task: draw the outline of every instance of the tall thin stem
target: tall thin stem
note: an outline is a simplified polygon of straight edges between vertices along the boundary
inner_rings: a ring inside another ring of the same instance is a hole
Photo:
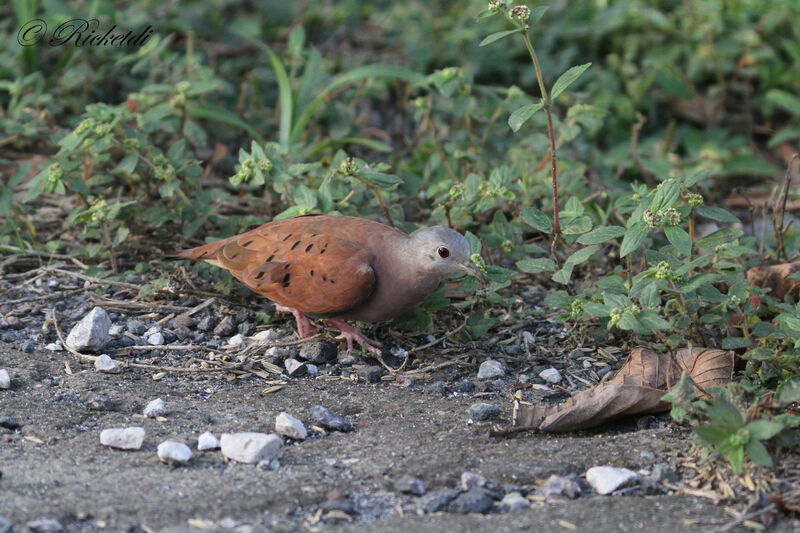
[[[556,144],[551,109],[551,101],[544,83],[543,73],[537,56],[527,33],[527,24],[522,33],[524,42],[532,60],[541,94],[543,107],[546,115],[549,141],[550,145],[551,175],[553,198],[553,240],[551,244],[551,254],[560,235],[559,206],[556,154]]]

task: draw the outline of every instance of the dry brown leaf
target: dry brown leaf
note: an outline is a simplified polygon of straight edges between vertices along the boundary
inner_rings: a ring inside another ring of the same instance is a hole
[[[746,274],[746,278],[749,285],[771,290],[770,295],[780,300],[789,295],[797,299],[800,295],[800,282],[788,277],[800,269],[800,262],[794,262],[775,265],[761,266],[754,267],[748,270]]]
[[[513,426],[518,427],[530,427],[549,432],[562,432],[590,428],[620,417],[659,412],[669,409],[669,404],[660,399],[677,381],[685,370],[701,390],[724,385],[733,379],[733,352],[706,348],[688,348],[677,350],[671,358],[668,354],[659,354],[644,348],[635,348],[614,378],[592,389],[579,393],[561,404],[553,406],[526,405],[515,399],[513,413]]]

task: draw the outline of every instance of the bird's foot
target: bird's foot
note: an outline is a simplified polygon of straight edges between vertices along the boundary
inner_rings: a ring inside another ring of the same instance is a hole
[[[359,343],[363,348],[381,358],[382,353],[380,349],[381,343],[367,337],[343,320],[337,319],[328,319],[324,321],[329,325],[339,330],[341,334],[335,338],[338,340],[345,340],[347,344],[347,354],[351,355],[354,341]]]
[[[275,309],[279,312],[289,312],[294,315],[296,322],[298,337],[302,339],[315,335],[318,331],[316,327],[313,326],[307,316],[303,313],[295,309],[279,305],[276,304]]]

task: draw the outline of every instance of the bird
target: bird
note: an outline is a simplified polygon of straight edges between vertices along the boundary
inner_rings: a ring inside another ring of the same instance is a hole
[[[454,229],[440,226],[422,228],[411,234],[372,220],[352,216],[315,214],[271,221],[246,232],[201,246],[168,254],[172,258],[202,261],[227,270],[252,291],[274,302],[276,311],[293,313],[299,338],[306,338],[318,332],[310,319],[320,319],[341,333],[334,339],[346,341],[348,356],[356,342],[365,350],[381,357],[381,343],[367,337],[346,321],[350,320],[375,323],[393,319],[420,303],[447,277],[467,274],[475,277],[483,284],[487,283],[485,275],[471,258],[469,241]]]

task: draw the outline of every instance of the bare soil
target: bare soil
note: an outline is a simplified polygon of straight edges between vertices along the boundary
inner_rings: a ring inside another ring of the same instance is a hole
[[[576,500],[534,501],[532,508],[506,513],[460,515],[451,513],[419,514],[416,497],[397,493],[392,484],[402,475],[419,476],[430,490],[453,489],[463,472],[476,472],[510,490],[517,486],[534,495],[536,484],[551,475],[584,474],[588,467],[606,464],[638,470],[652,468],[655,463],[670,464],[675,455],[688,447],[687,435],[663,418],[646,425],[631,421],[597,431],[564,435],[528,434],[509,439],[489,438],[487,423],[468,423],[467,408],[477,400],[470,394],[443,394],[421,384],[409,387],[385,381],[373,384],[330,376],[292,380],[280,391],[264,394],[264,382],[254,378],[228,380],[218,375],[169,374],[156,382],[149,371],[129,369],[118,375],[102,374],[62,352],[25,353],[0,345],[0,367],[12,369],[13,389],[0,392],[0,416],[11,416],[22,425],[18,430],[0,429],[0,514],[16,525],[13,531],[24,531],[26,522],[43,518],[57,519],[67,531],[308,531],[334,529],[345,531],[649,531],[711,531],[733,520],[723,507],[707,499],[675,494],[646,495],[641,490],[618,496],[586,495]],[[173,467],[159,462],[155,450],[159,443],[170,438],[195,446],[201,432],[272,431],[276,414],[287,410],[311,426],[307,411],[318,403],[346,417],[358,427],[353,433],[315,433],[303,443],[287,445],[276,471],[224,461],[219,451],[198,452],[187,466]],[[116,451],[99,445],[100,429],[143,425],[148,435],[140,451]],[[165,422],[137,417],[148,401],[162,397],[170,409]],[[318,507],[330,499],[350,502],[351,514],[326,516]],[[112,400],[109,410],[93,410],[86,400],[98,393]],[[800,521],[783,517],[771,531],[798,531]],[[493,399],[502,408],[500,422],[509,422],[511,404],[504,399]],[[67,361],[73,374],[64,372]]]

